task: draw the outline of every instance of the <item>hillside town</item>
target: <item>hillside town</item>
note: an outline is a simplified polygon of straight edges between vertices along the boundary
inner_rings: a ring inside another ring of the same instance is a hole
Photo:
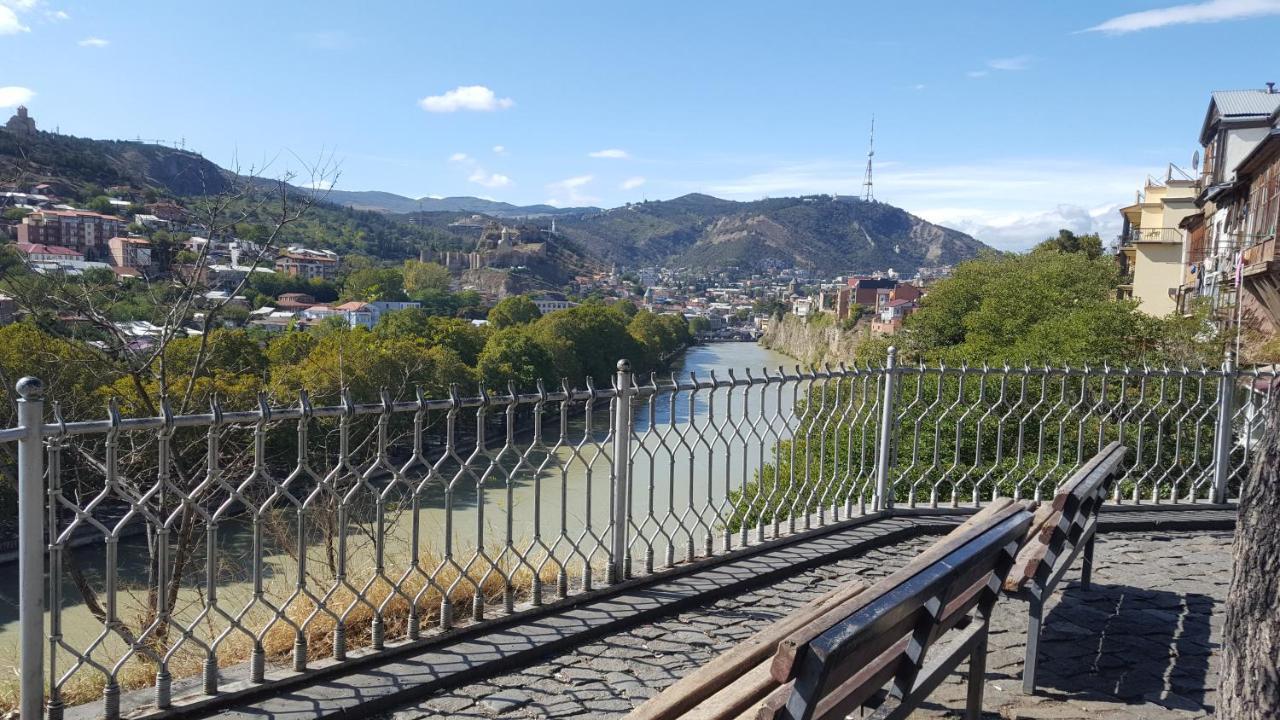
[[[137,187],[106,188],[92,209],[76,205],[56,183],[40,181],[27,186],[13,184],[0,191],[1,229],[31,272],[75,278],[94,271],[111,272],[119,282],[188,279],[203,285],[205,301],[231,307],[222,326],[255,328],[270,332],[301,330],[335,319],[349,326],[372,328],[389,312],[421,308],[422,304],[402,297],[326,300],[304,291],[284,291],[251,304],[249,295],[229,293],[254,287],[264,275],[337,288],[352,271],[351,260],[330,249],[294,245],[271,249],[223,230],[215,237],[175,198],[148,199]],[[895,334],[916,307],[927,283],[947,275],[947,266],[921,269],[912,280],[902,279],[890,267],[872,275],[826,276],[800,268],[781,268],[769,276],[733,270],[710,273],[681,268],[656,267],[620,268],[616,265],[572,277],[564,286],[526,293],[542,314],[574,307],[590,296],[609,302],[627,301],[652,313],[679,315],[697,326],[703,339],[755,341],[781,312],[804,318],[828,313],[847,328],[882,336]],[[474,213],[449,222],[450,229],[475,236],[470,250],[420,250],[418,262],[438,264],[450,273],[450,291],[477,293],[479,305],[468,317],[479,326],[487,322],[482,311],[512,294],[504,284],[483,283],[487,272],[515,273],[548,255],[548,244],[558,236],[554,217],[540,226],[520,225]],[[163,331],[145,318],[132,317],[119,320],[140,345]],[[23,137],[38,132],[35,119],[21,106],[5,125],[7,131]],[[21,315],[12,298],[0,295],[0,323],[16,321]],[[184,330],[199,333],[197,323]]]

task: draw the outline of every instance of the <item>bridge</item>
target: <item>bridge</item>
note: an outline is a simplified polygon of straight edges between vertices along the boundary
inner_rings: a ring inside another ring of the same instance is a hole
[[[377,400],[343,395],[319,406],[306,393],[283,407],[261,395],[256,407],[223,407],[216,399],[205,413],[124,418],[113,403],[104,419],[64,419],[35,378],[19,382],[19,427],[0,430],[0,442],[16,445],[19,473],[19,614],[15,621],[21,717],[193,717],[227,713],[351,717],[420,702],[451,702],[485,713],[532,712],[533,699],[465,695],[482,678],[529,678],[523,667],[579,656],[593,641],[627,645],[624,633],[666,632],[652,621],[772,587],[782,595],[799,576],[821,577],[869,557],[893,557],[996,496],[1040,499],[1100,447],[1116,439],[1132,448],[1124,479],[1115,485],[1109,521],[1119,530],[1188,528],[1187,544],[1224,527],[1274,395],[1275,374],[1226,364],[1219,368],[952,367],[899,365],[893,352],[881,367],[757,370],[690,378],[635,377],[624,360],[607,387],[490,391],[432,399],[410,389],[386,389]],[[663,683],[659,677],[633,676],[626,684],[639,698]],[[703,641],[676,634],[704,654],[738,630]],[[563,662],[552,675],[570,677],[576,662]]]

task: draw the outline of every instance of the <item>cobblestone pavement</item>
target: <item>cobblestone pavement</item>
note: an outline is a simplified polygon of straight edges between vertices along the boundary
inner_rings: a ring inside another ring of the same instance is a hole
[[[1093,589],[1082,592],[1074,570],[1050,602],[1042,642],[1039,695],[1030,697],[1021,694],[1020,672],[1025,640],[1026,605],[1015,600],[1002,599],[993,616],[984,707],[991,718],[1086,718],[1104,720],[1207,717],[1211,715],[1217,683],[1217,643],[1221,629],[1221,606],[1230,578],[1230,532],[1115,534],[1099,536]],[[495,677],[444,693],[388,717],[400,720],[431,718],[618,718],[680,677],[810,599],[856,575],[874,581],[899,567],[936,538],[920,538],[794,576],[782,582],[586,644],[516,673]],[[964,705],[965,680],[959,672],[942,685],[916,717],[959,717]]]

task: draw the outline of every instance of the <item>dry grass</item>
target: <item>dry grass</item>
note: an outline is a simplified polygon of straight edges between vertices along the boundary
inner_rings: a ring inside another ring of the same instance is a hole
[[[448,590],[454,627],[471,623],[473,602],[477,587],[484,600],[486,618],[504,614],[505,597],[509,591],[514,605],[531,601],[534,574],[528,565],[512,561],[496,562],[497,570],[474,569],[465,578],[453,567],[443,568],[430,584],[426,576],[439,564],[424,557],[418,565],[423,571],[406,580],[398,589],[380,577],[363,593],[364,603],[345,585],[330,595],[325,607],[342,620],[347,652],[372,645],[371,630],[376,608],[381,608],[386,642],[407,639],[412,599],[416,599],[419,625],[424,635],[439,626],[442,592]],[[324,610],[313,615],[317,607],[308,597],[300,596],[284,607],[283,617],[272,619],[261,641],[267,664],[291,667],[298,626],[303,629],[309,662],[332,656],[336,619]],[[106,686],[107,676],[93,667],[81,667],[60,688],[63,705],[73,706],[101,700]],[[115,675],[123,692],[155,686],[157,666],[149,657],[133,655]],[[187,642],[171,657],[168,668],[174,680],[201,676],[206,654],[195,642]],[[220,668],[248,662],[254,647],[254,638],[236,631],[218,645],[217,658]],[[0,685],[0,717],[16,716],[19,694],[17,665],[10,664]],[[529,563],[539,568],[544,602],[556,598],[560,567],[555,561],[539,562]],[[586,570],[579,559],[566,578],[572,588],[579,583]],[[104,653],[95,659],[110,669],[124,653]],[[350,586],[361,589],[373,575],[347,578]],[[224,626],[209,626],[203,640],[210,641]],[[70,658],[60,658],[60,668],[68,668]],[[593,577],[602,577],[601,568],[592,569]],[[261,631],[262,624],[247,623],[248,627]],[[292,589],[276,597],[282,601]],[[496,558],[501,551],[488,555]]]

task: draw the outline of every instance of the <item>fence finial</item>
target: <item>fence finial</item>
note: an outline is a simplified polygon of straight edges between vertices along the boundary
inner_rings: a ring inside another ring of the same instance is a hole
[[[25,376],[18,380],[16,384],[15,389],[24,400],[37,400],[43,397],[45,389],[43,381],[38,378],[31,376]]]
[[[618,359],[616,366],[618,371],[625,372],[631,372],[632,369],[630,361],[624,358],[619,360]]]

